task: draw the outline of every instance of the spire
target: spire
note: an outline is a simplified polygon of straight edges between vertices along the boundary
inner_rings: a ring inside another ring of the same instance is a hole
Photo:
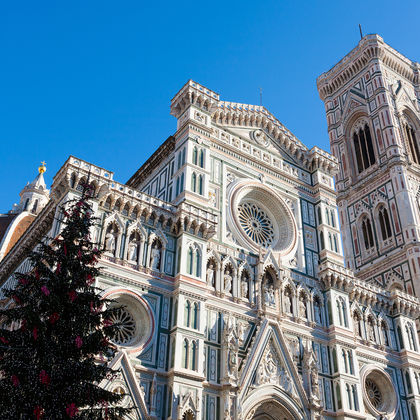
[[[40,166],[38,168],[38,174],[32,182],[27,184],[22,190],[20,194],[21,199],[19,205],[16,210],[20,212],[25,211],[29,211],[33,213],[38,214],[48,201],[49,199],[49,190],[47,190],[46,185],[43,174],[46,172],[46,162],[42,161]]]

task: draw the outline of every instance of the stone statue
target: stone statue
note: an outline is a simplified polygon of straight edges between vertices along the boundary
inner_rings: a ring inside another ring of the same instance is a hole
[[[214,267],[212,263],[210,263],[208,268],[207,271],[207,285],[213,287],[214,289],[215,285],[215,278]]]
[[[115,252],[115,242],[116,242],[114,230],[112,229],[106,234],[105,241],[105,248],[107,252],[114,254]]]
[[[275,305],[274,288],[272,285],[269,288],[269,304],[273,306]]]
[[[307,318],[306,304],[305,299],[303,295],[301,295],[299,299],[299,315],[304,318]]]
[[[128,260],[131,261],[137,261],[138,255],[138,245],[137,241],[133,240],[129,243],[128,250]]]
[[[315,321],[316,323],[321,324],[321,310],[320,305],[319,303],[315,301],[314,307],[314,311]]]
[[[229,273],[225,273],[224,278],[224,292],[229,294],[231,293],[232,283],[232,277]]]
[[[286,313],[291,313],[291,299],[289,295],[287,294],[285,294],[284,297],[284,309]]]
[[[369,340],[374,341],[375,341],[374,328],[372,323],[368,321],[367,325],[368,335]]]
[[[249,288],[248,284],[248,280],[246,277],[242,279],[241,286],[241,296],[246,299],[246,298],[250,297],[248,296]]]
[[[315,365],[311,370],[310,373],[311,393],[312,396],[318,399],[319,399],[320,394],[319,391],[319,384],[318,371]]]
[[[158,270],[160,265],[160,259],[161,257],[160,250],[157,245],[156,242],[152,249],[151,254],[151,268],[154,270]]]

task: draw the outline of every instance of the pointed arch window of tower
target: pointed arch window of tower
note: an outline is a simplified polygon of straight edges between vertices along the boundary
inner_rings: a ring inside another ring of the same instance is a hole
[[[362,226],[361,224],[365,248],[367,250],[373,247],[374,245],[373,233],[371,224],[370,220],[366,217],[362,220]]]
[[[365,123],[364,126],[359,127],[353,134],[353,140],[356,158],[358,170],[358,174],[362,172],[374,164],[376,160],[375,155],[370,129],[367,123]]]
[[[387,209],[382,205],[379,209],[378,214],[381,232],[382,238],[384,240],[388,239],[392,234],[389,216]]]
[[[416,164],[420,164],[420,154],[418,145],[415,131],[412,125],[407,123],[405,127],[406,134],[412,159]]]

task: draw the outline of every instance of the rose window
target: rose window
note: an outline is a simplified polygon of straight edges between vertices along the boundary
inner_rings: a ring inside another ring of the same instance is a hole
[[[383,368],[373,365],[365,365],[361,372],[363,397],[366,408],[376,417],[387,415],[387,418],[393,418],[398,409],[398,400],[394,385],[390,376]]]
[[[140,296],[130,291],[122,291],[124,292],[111,293],[105,296],[113,300],[109,307],[117,309],[108,317],[112,323],[117,325],[112,340],[116,345],[125,347],[130,352],[136,352],[141,350],[150,343],[154,329],[154,319],[152,311],[147,301]]]
[[[379,408],[381,406],[382,400],[382,395],[378,387],[375,382],[368,378],[365,385],[368,398],[371,403],[375,408]]]
[[[239,212],[239,221],[242,228],[249,237],[256,243],[261,246],[268,247],[273,243],[275,235],[273,225],[267,213],[254,203],[245,202],[240,204],[238,208]]]
[[[112,340],[117,344],[122,345],[127,344],[131,342],[135,335],[136,329],[136,324],[134,319],[130,312],[129,312],[124,308],[120,308],[112,314],[110,318],[113,323],[119,325]]]

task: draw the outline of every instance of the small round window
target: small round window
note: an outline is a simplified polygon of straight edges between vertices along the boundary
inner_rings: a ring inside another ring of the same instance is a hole
[[[116,345],[128,348],[130,353],[141,350],[150,342],[154,329],[154,319],[152,311],[150,307],[142,297],[128,290],[127,291],[116,293],[110,292],[103,296],[115,301],[110,306],[119,308],[111,315],[110,320],[119,325],[112,340]]]

